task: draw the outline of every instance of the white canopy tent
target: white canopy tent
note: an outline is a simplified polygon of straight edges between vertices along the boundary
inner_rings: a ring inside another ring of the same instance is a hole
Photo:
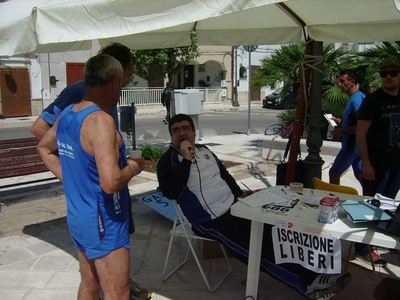
[[[115,41],[120,42],[133,49],[150,48],[163,48],[181,46],[190,44],[189,32],[194,29],[197,33],[200,45],[251,45],[296,43],[304,40],[304,35],[315,41],[338,42],[364,42],[400,40],[400,0],[394,0],[254,0],[171,0],[167,1],[151,0],[11,0],[0,4],[0,55],[11,55],[28,53],[69,51],[90,48],[91,40],[98,39],[102,45]]]
[[[177,47],[190,44],[190,31],[196,30],[198,39],[200,45],[226,45],[230,46],[295,43],[306,40],[329,42],[359,42],[400,41],[400,0],[171,0],[165,1],[151,0],[10,0],[0,4],[0,56],[44,52],[58,52],[90,48],[91,41],[97,38],[102,46],[111,42],[119,42],[133,49]],[[298,151],[302,119],[296,115],[295,132],[289,159],[288,174],[294,174],[295,164]],[[304,100],[299,97],[297,114],[304,114]],[[320,137],[314,138],[313,153],[317,153]],[[321,160],[314,156],[312,164],[315,172]],[[321,108],[315,105],[314,112]]]

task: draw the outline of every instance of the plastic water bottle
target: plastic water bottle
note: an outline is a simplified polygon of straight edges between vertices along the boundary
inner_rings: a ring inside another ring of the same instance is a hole
[[[333,134],[334,130],[334,126],[330,125],[329,124],[327,134],[327,138],[328,140],[332,140],[334,136]]]

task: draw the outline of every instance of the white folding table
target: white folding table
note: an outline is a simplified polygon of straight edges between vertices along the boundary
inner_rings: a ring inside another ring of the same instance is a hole
[[[231,214],[235,216],[251,220],[251,226],[249,252],[246,289],[246,296],[252,296],[255,300],[257,297],[259,273],[264,223],[274,225],[280,224],[283,222],[290,222],[296,225],[310,227],[320,231],[325,232],[338,237],[343,240],[390,248],[400,249],[400,245],[399,238],[389,234],[378,228],[378,226],[369,222],[355,223],[347,219],[347,214],[341,207],[339,210],[339,217],[333,224],[326,224],[317,222],[319,209],[300,209],[301,201],[297,205],[288,212],[284,214],[270,213],[263,212],[260,207],[254,208],[238,200],[231,208]],[[327,195],[332,194],[339,197],[340,200],[353,200],[362,201],[371,197],[354,195],[318,190],[304,189],[302,195],[298,194],[298,198],[314,196],[322,198]],[[281,190],[285,186],[276,186],[264,190],[265,193],[270,190],[277,189]],[[263,194],[263,191],[258,192]]]

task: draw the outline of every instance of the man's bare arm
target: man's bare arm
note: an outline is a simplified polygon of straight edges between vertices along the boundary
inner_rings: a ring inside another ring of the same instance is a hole
[[[58,118],[53,127],[50,128],[43,137],[37,147],[37,151],[48,169],[62,182],[62,176],[60,160],[58,154],[58,150],[56,136],[56,132],[58,124]]]
[[[375,178],[375,171],[371,165],[370,162],[369,158],[366,138],[367,134],[368,131],[372,122],[367,120],[358,120],[357,124],[356,135],[356,140],[360,157],[362,161],[363,165],[362,174],[363,174],[363,178],[367,180],[374,180]]]
[[[30,130],[30,131],[39,141],[42,140],[42,139],[46,133],[51,127],[45,120],[40,117],[38,117],[31,127]]]

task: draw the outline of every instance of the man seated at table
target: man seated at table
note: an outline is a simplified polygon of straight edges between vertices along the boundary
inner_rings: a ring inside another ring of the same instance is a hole
[[[172,117],[168,125],[171,138],[170,148],[160,159],[157,166],[157,175],[161,191],[166,197],[177,200],[184,214],[193,227],[193,231],[198,235],[217,240],[229,248],[232,255],[244,263],[248,262],[250,230],[251,221],[230,215],[230,206],[239,198],[246,196],[215,154],[203,145],[195,144],[195,127],[190,115],[179,114]],[[265,224],[260,269],[275,278],[294,288],[309,299],[329,298],[344,289],[351,279],[350,273],[329,275],[319,274],[309,270],[298,264],[287,263],[276,265],[274,255],[272,239],[272,225]]]

